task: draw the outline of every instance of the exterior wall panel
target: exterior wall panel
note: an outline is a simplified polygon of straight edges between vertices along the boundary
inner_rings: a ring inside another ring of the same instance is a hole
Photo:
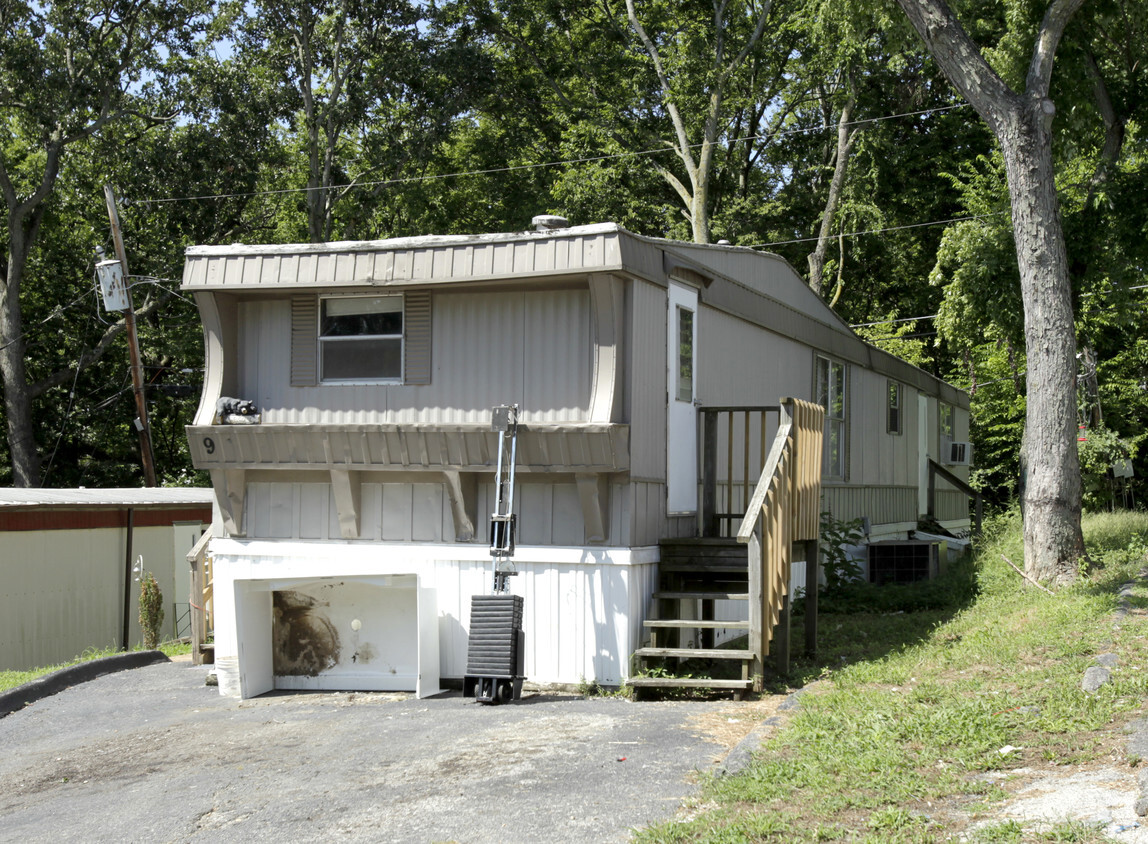
[[[666,476],[666,456],[667,370],[666,360],[667,332],[667,295],[665,290],[654,285],[636,281],[632,285],[629,339],[629,371],[627,379],[630,391],[631,450],[631,476],[638,479],[664,481]]]
[[[524,596],[525,673],[533,682],[572,684],[585,680],[615,686],[629,675],[629,656],[640,645],[641,625],[656,578],[657,564],[651,561],[615,562],[609,558],[618,548],[590,560],[556,562],[530,559],[531,548],[525,546],[517,563],[519,575],[511,579],[511,592]],[[269,577],[278,583],[296,578],[305,583],[320,577],[377,578],[389,574],[416,574],[422,586],[434,589],[438,621],[440,674],[446,678],[460,678],[465,674],[471,595],[489,593],[490,562],[470,554],[460,560],[437,556],[434,548],[393,546],[333,546],[320,543],[278,543],[273,553],[264,548],[246,551],[240,543],[230,543],[214,550],[216,589],[218,593],[216,650],[221,692],[240,687],[234,674],[239,669],[237,607],[224,596],[270,588],[259,583]]]
[[[126,528],[100,528],[76,530],[0,531],[0,667],[4,670],[23,670],[72,660],[89,648],[103,648],[121,645],[125,582]],[[186,558],[175,554],[175,527],[134,527],[132,542],[132,558],[142,557],[145,569],[154,574],[164,596],[165,614],[163,636],[172,636],[177,617],[173,603],[181,594],[186,601],[189,572]],[[142,644],[142,634],[138,620],[138,584],[132,581],[129,589],[128,629],[130,646]]]
[[[824,485],[822,489],[822,511],[831,513],[835,519],[850,520],[867,516],[873,525],[905,523],[915,524],[917,520],[917,494],[915,486],[862,486]]]
[[[709,307],[702,307],[699,314],[698,341],[700,348],[697,362],[699,399],[704,406],[777,405],[779,397],[809,398],[812,388],[813,352],[811,348],[768,332],[756,326]]]
[[[258,403],[265,423],[379,423],[383,424],[488,423],[492,406],[520,403],[523,423],[587,421],[589,411],[592,345],[589,293],[584,289],[516,293],[436,294],[432,316],[432,371],[429,385],[330,384],[310,387],[291,387],[290,301],[286,299],[248,302],[240,305],[240,392]]]

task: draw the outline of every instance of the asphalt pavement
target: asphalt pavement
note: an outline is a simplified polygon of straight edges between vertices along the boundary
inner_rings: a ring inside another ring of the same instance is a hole
[[[700,772],[722,770],[729,748],[715,738],[715,726],[746,717],[732,701],[644,702],[543,693],[525,694],[521,701],[499,706],[480,705],[456,692],[421,701],[400,693],[273,693],[246,702],[224,697],[204,683],[207,669],[176,662],[139,667],[80,683],[0,719],[0,841],[202,841],[539,842],[627,840],[631,829],[669,818],[697,787]]]

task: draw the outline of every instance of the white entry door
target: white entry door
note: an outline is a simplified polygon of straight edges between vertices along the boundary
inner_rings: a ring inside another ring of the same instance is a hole
[[[696,360],[698,295],[696,289],[670,281],[668,293],[668,362],[667,479],[667,510],[671,513],[691,513],[697,511],[697,461]]]

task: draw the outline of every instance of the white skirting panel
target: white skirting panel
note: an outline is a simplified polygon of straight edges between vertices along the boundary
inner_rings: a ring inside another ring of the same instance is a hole
[[[471,597],[491,592],[491,564],[485,548],[444,544],[238,541],[225,539],[212,541],[217,668],[221,693],[249,698],[272,688],[313,688],[346,690],[415,689],[422,695],[438,693],[440,677],[461,679],[466,672]],[[656,581],[658,548],[519,546],[514,561],[519,574],[509,580],[511,592],[524,597],[525,673],[528,680],[540,683],[577,683],[583,680],[614,686],[629,676],[631,655],[640,645],[642,625]]]

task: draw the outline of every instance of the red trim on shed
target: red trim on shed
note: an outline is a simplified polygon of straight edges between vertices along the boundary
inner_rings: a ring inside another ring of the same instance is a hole
[[[69,530],[81,530],[107,528],[126,528],[128,523],[128,509],[134,510],[133,524],[134,528],[168,526],[178,522],[189,522],[198,521],[209,525],[212,519],[211,506],[194,506],[175,509],[159,508],[153,506],[115,509],[44,509],[40,508],[0,509],[0,531]]]

